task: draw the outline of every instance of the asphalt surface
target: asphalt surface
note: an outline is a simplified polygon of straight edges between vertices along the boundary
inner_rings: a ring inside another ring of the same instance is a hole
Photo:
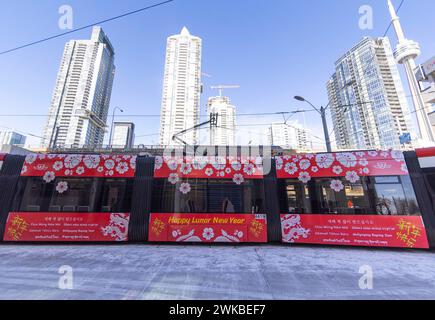
[[[435,299],[435,252],[422,251],[292,246],[183,246],[137,245],[104,246],[100,245],[0,245],[0,299],[192,299],[223,299],[227,300],[264,299]],[[359,273],[361,266],[369,267],[373,273],[373,289],[360,289],[360,280],[363,275]],[[73,273],[60,274],[58,269],[64,265]],[[71,289],[65,289],[65,283],[69,283]]]

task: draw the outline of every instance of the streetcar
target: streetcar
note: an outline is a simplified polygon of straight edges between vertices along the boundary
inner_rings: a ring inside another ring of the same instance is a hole
[[[428,249],[435,246],[435,148],[405,152],[390,150],[375,150],[331,153],[276,155],[272,157],[256,156],[142,156],[134,154],[60,154],[0,155],[0,238],[4,243],[84,242],[93,243],[112,242],[159,243],[268,243],[408,248]]]

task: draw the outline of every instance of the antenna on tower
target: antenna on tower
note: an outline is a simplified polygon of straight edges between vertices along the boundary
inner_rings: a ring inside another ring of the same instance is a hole
[[[216,86],[211,86],[211,89],[215,89],[219,90],[219,95],[221,98],[223,94],[223,90],[226,89],[236,89],[240,88],[240,85],[218,85]]]

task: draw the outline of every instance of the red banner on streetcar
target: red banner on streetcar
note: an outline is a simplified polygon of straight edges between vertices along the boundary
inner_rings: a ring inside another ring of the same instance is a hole
[[[277,177],[283,179],[298,179],[306,184],[311,178],[330,177],[346,177],[349,181],[356,180],[362,176],[380,176],[407,175],[408,171],[403,152],[399,151],[392,150],[388,151],[371,151],[349,152],[314,154],[301,154],[286,156],[275,157],[277,172]]]
[[[154,242],[204,242],[209,243],[216,242],[239,243],[243,242],[262,243],[267,242],[267,222],[266,215],[258,214],[153,214],[150,215],[149,241]]]
[[[283,243],[298,243],[332,245],[355,246],[380,247],[415,248],[429,248],[426,232],[421,216],[389,216],[367,215],[339,215],[289,214],[287,215],[281,215],[282,237]]]
[[[37,242],[117,242],[128,241],[129,213],[48,213],[38,212],[36,213],[10,213],[7,222],[4,237],[4,241],[11,241],[18,242],[22,241]]]
[[[26,156],[24,164],[21,172],[21,176],[32,177],[42,177],[46,180],[54,180],[55,177],[90,177],[123,178],[129,178],[134,177],[136,166],[136,156],[128,155],[98,155],[52,154],[44,155],[31,154]]]

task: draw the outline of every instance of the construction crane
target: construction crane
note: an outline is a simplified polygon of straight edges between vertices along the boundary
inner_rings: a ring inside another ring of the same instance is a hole
[[[219,85],[215,86],[211,86],[211,89],[215,89],[219,90],[219,96],[222,97],[223,90],[226,89],[236,89],[240,88],[240,85]]]

